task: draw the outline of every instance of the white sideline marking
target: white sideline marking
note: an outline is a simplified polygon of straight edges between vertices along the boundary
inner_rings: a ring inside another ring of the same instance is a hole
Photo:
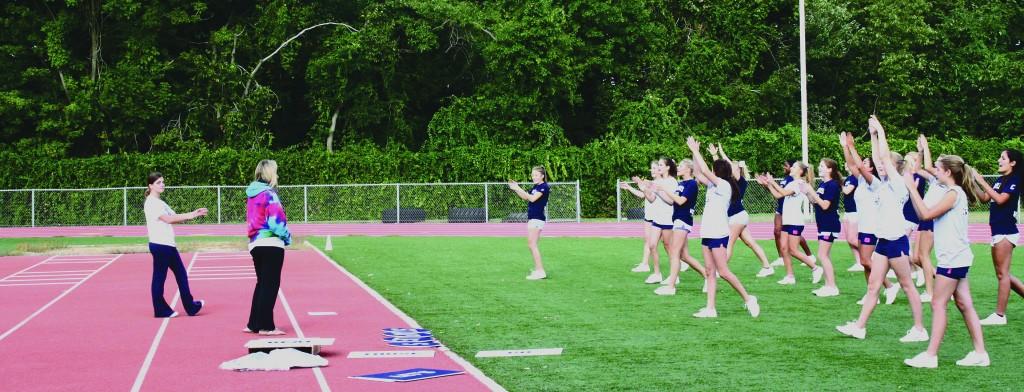
[[[361,358],[365,359],[390,358],[433,358],[436,352],[432,350],[418,350],[416,351],[353,351],[348,354],[347,358]]]
[[[546,348],[542,349],[528,349],[506,350],[481,351],[476,354],[476,358],[501,357],[535,356],[552,355],[561,355],[563,350],[562,348]]]
[[[324,260],[332,265],[353,281],[360,287],[393,313],[407,323],[411,328],[423,328],[417,322],[384,298],[380,294],[370,287],[357,277],[346,270],[315,246],[307,240],[304,243],[324,258]],[[465,360],[442,344],[438,349],[455,362],[467,370],[467,372],[493,391],[508,391],[487,376],[472,364]]]
[[[27,271],[16,273],[17,274],[35,274],[60,273],[90,273],[95,270],[55,270],[51,271]]]
[[[16,277],[12,279],[5,280],[4,283],[15,283],[36,282],[59,281],[77,281],[82,279],[82,277]]]
[[[18,274],[23,273],[52,259],[57,256],[51,256],[39,262],[19,271],[7,276],[2,279],[0,279],[0,282],[4,281],[7,278]]]
[[[135,392],[139,391],[154,357],[163,335],[171,319],[172,318],[164,318],[147,354],[132,387],[131,391]],[[178,289],[170,305],[173,310],[180,298],[180,288]],[[196,260],[198,252],[194,254],[186,271],[188,272],[192,267]]]
[[[336,316],[337,314],[336,312],[330,311],[311,311],[307,313],[310,316]]]
[[[89,264],[100,263],[104,263],[107,261],[52,261],[45,263],[48,264]]]
[[[6,338],[26,324],[35,317],[40,314],[58,301],[72,292],[96,274],[104,269],[122,256],[124,254],[118,254],[107,262],[107,263],[94,271],[86,277],[82,279],[66,290],[58,296],[30,315],[0,336],[0,342]]]
[[[288,303],[282,290],[279,289],[279,295],[282,304],[296,333],[297,338],[305,338],[305,337]],[[312,368],[312,369],[322,391],[329,392],[330,388],[327,383],[319,367]]]
[[[22,284],[12,283],[0,283],[0,287],[28,286],[56,285],[70,285],[76,282],[54,282],[52,283],[26,283]]]

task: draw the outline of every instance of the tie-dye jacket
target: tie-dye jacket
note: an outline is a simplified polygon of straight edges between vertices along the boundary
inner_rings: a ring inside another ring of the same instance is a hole
[[[266,183],[255,181],[248,186],[246,191],[247,197],[247,213],[248,235],[250,243],[261,238],[278,237],[287,245],[291,245],[291,235],[287,226],[287,220],[283,206],[276,192]]]

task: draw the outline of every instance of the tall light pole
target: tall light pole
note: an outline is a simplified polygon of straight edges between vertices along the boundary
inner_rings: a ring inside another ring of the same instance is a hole
[[[802,159],[804,163],[809,162],[808,158],[808,115],[806,65],[806,48],[805,25],[805,13],[804,0],[799,0],[799,30],[800,40],[799,51],[800,73],[801,111],[802,154]]]

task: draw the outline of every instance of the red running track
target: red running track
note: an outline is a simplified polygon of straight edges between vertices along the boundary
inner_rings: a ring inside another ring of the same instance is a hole
[[[331,235],[336,236],[355,235],[378,236],[473,236],[518,237],[525,235],[525,224],[497,223],[425,223],[391,224],[372,223],[358,224],[298,224],[289,225],[293,234],[302,236],[311,235]],[[79,226],[67,227],[0,228],[0,238],[27,237],[41,237],[140,236],[147,236],[146,226]],[[547,223],[544,232],[545,237],[638,237],[643,234],[641,222],[602,223],[568,223]],[[236,224],[222,225],[195,225],[186,224],[175,226],[176,235],[240,236],[245,234],[245,226]],[[987,224],[970,224],[969,237],[972,242],[987,243],[992,238]],[[755,239],[772,239],[773,223],[751,223],[749,227]],[[804,233],[805,238],[813,239],[817,234],[815,225],[809,224]],[[694,231],[699,234],[699,224]],[[1024,225],[1019,226],[1024,232]]]
[[[282,286],[274,322],[291,336],[334,337],[337,341],[321,353],[331,364],[318,370],[296,369],[285,372],[236,372],[219,370],[220,363],[246,354],[243,343],[258,336],[243,333],[254,282],[251,260],[246,252],[182,254],[190,270],[190,282],[194,293],[208,303],[197,317],[154,319],[148,294],[152,260],[149,254],[0,258],[0,353],[0,391],[74,391],[115,390],[173,391],[238,390],[296,390],[473,391],[502,389],[445,348],[420,350],[436,351],[434,358],[347,359],[349,351],[395,351],[381,340],[381,328],[419,326],[370,292],[360,282],[316,251],[287,251]],[[355,375],[405,369],[415,367],[466,370],[467,374],[407,383],[382,383],[348,378]],[[169,300],[177,288],[170,277],[165,292]],[[309,312],[337,311],[337,316],[309,316]],[[52,280],[63,274],[74,276],[65,280]]]

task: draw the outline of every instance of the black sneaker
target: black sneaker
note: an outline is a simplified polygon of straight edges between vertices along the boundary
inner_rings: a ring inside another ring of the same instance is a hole
[[[206,301],[202,300],[198,300],[193,303],[196,310],[187,312],[188,316],[194,316],[198,314],[201,310]]]

